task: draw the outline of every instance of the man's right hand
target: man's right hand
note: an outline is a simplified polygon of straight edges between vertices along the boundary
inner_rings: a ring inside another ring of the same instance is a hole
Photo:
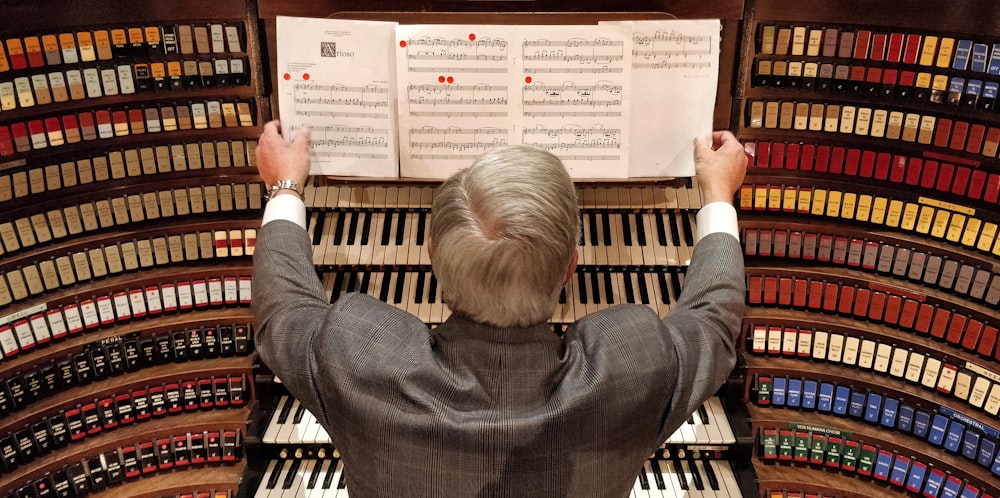
[[[308,176],[310,167],[309,130],[305,128],[296,131],[289,142],[282,136],[279,122],[275,120],[266,124],[263,132],[258,141],[256,152],[258,173],[268,188],[276,182],[284,180],[295,180],[300,187],[304,186]]]
[[[702,193],[702,204],[706,205],[712,202],[723,202],[732,203],[735,194],[742,184],[746,172],[747,158],[744,148],[730,131],[717,131],[713,133],[711,145],[703,138],[695,139],[695,167],[697,176]]]

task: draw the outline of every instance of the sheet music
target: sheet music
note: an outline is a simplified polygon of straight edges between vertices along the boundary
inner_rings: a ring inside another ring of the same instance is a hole
[[[627,174],[628,79],[631,71],[628,62],[631,40],[628,26],[510,26],[398,25],[397,77],[400,99],[400,132],[401,176],[444,178],[467,166],[484,151],[502,144],[530,144],[546,149],[563,159],[573,178],[621,178]]]
[[[630,158],[628,177],[682,177],[694,175],[693,141],[696,136],[710,137],[713,130],[713,116],[718,81],[721,28],[720,20],[652,20],[640,21],[609,22],[606,24],[626,24],[632,26],[632,114],[629,127],[631,131],[629,152]]]
[[[573,178],[625,178],[628,171],[629,116],[631,29],[625,25],[605,25],[601,26],[541,26],[526,30],[521,46],[523,63],[522,102],[522,143],[546,149],[560,157]]]
[[[392,45],[396,23],[283,17],[277,19],[277,59],[279,106],[283,132],[288,136],[302,125],[310,125],[312,132],[312,166],[310,174],[375,177],[398,177],[398,166],[394,68]]]
[[[396,59],[397,87],[399,96],[400,167],[401,177],[446,178],[458,170],[469,166],[475,158],[493,147],[518,142],[514,137],[512,99],[510,83],[514,67],[510,40],[515,37],[517,27],[500,25],[399,25],[397,29]]]

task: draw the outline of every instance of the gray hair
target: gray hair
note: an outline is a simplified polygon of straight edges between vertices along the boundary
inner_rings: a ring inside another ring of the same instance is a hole
[[[434,198],[431,227],[434,272],[440,283],[444,298],[450,308],[479,322],[502,327],[522,326],[543,323],[551,317],[560,290],[564,282],[571,256],[578,244],[580,225],[575,189],[569,175],[561,161],[549,152],[527,146],[504,146],[486,152],[468,168],[460,171],[444,182]]]

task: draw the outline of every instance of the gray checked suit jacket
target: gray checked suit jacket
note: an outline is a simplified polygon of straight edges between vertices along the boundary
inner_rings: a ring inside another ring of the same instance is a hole
[[[738,240],[721,232],[706,236],[695,248],[681,297],[673,312],[663,321],[646,306],[622,305],[583,317],[560,338],[545,324],[521,329],[499,329],[454,316],[432,331],[414,316],[363,294],[346,295],[330,306],[311,262],[311,246],[305,231],[289,221],[272,221],[260,229],[254,260],[256,343],[261,358],[299,401],[323,423],[344,460],[351,498],[386,497],[626,497],[646,457],[725,381],[734,364],[745,293],[743,262]]]

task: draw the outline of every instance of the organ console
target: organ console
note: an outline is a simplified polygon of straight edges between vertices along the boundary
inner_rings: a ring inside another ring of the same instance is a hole
[[[1000,349],[998,345],[1000,152],[1000,27],[991,1],[915,2],[768,0],[591,2],[431,0],[418,4],[387,0],[363,6],[332,0],[132,3],[119,0],[64,2],[44,1],[2,5],[0,19],[0,496],[278,497],[349,496],[349,471],[327,434],[253,355],[251,265],[265,191],[255,170],[255,143],[264,122],[277,116],[276,16],[304,16],[428,23],[592,24],[602,19],[721,18],[721,64],[713,125],[736,132],[751,157],[747,178],[737,197],[748,290],[738,366],[727,384],[651,455],[636,478],[632,496],[758,496],[772,498],[892,496],[991,498],[1000,492]],[[701,203],[697,182],[685,178],[577,182],[582,222],[579,269],[560,296],[550,322],[555,334],[584,314],[622,303],[642,303],[665,315],[680,294],[694,241],[695,214]],[[418,179],[390,181],[314,177],[305,192],[314,264],[331,301],[348,292],[365,292],[437,325],[449,316],[424,246],[437,182]]]

